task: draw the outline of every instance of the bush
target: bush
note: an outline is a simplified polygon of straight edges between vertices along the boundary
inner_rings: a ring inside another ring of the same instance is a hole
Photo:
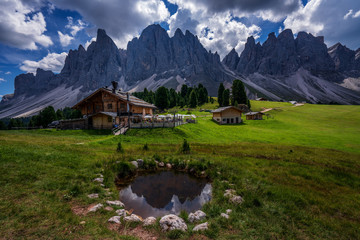
[[[183,234],[183,231],[179,230],[174,230],[170,231],[167,235],[167,237],[170,239],[176,239],[180,238]]]
[[[190,147],[186,139],[184,139],[183,144],[181,148],[181,152],[185,154],[189,154],[190,152]]]
[[[145,151],[148,151],[149,149],[147,142],[143,147],[144,152]]]
[[[120,141],[117,146],[117,152],[124,153],[124,150]]]

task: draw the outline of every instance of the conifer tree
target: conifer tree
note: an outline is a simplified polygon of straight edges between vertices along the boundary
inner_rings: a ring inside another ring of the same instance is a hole
[[[230,102],[230,91],[231,90],[227,89],[223,91],[223,95],[222,99],[223,103],[222,101],[222,106],[229,106]]]
[[[220,83],[218,91],[218,102],[220,107],[223,106],[223,94],[225,89],[223,83]]]

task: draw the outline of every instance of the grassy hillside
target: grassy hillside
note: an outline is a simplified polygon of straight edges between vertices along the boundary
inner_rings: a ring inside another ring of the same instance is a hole
[[[117,232],[109,229],[107,221],[114,214],[103,211],[82,216],[74,211],[106,199],[105,191],[92,181],[110,162],[128,160],[139,158],[150,159],[155,156],[166,162],[175,162],[181,160],[191,160],[200,164],[206,162],[211,166],[207,171],[213,181],[214,199],[203,208],[209,217],[210,230],[204,233],[208,238],[223,239],[272,239],[276,238],[317,239],[357,239],[360,235],[360,106],[341,106],[309,105],[294,107],[288,103],[252,102],[253,110],[274,107],[279,108],[270,112],[271,118],[261,121],[247,121],[242,125],[220,126],[211,121],[209,112],[192,111],[198,116],[198,123],[185,125],[172,129],[153,129],[131,130],[124,136],[111,136],[108,131],[63,131],[47,130],[25,131],[0,131],[0,228],[1,238],[8,239],[40,238],[61,239],[103,239],[107,238],[122,239],[137,239],[123,235],[137,235],[132,226],[122,226]],[[223,197],[224,190],[233,187],[246,201],[238,207],[231,204]],[[178,150],[185,137],[190,143],[191,155],[180,154]],[[157,227],[145,230],[158,238],[172,237],[160,232]],[[114,192],[108,199],[117,199],[116,189],[110,176],[105,183]],[[228,208],[234,210],[229,220],[224,220],[218,216]],[[92,200],[87,198],[88,193],[99,192],[102,200]],[[126,153],[120,154],[115,151],[118,142],[122,143]],[[200,237],[188,232],[180,237],[197,239]],[[148,151],[141,150],[145,142],[150,146]]]

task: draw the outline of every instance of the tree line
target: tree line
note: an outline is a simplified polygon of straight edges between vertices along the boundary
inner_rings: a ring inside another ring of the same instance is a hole
[[[52,122],[58,120],[74,119],[78,118],[82,118],[82,113],[78,110],[71,109],[70,107],[66,107],[63,109],[58,109],[56,112],[52,106],[48,106],[42,110],[39,114],[31,117],[23,118],[18,118],[4,119],[0,120],[0,130],[4,130],[9,129],[9,130],[15,127],[41,127],[45,128]]]
[[[214,99],[211,97],[209,98],[207,89],[201,84],[196,87],[190,87],[186,85],[182,85],[181,90],[178,92],[172,88],[169,89],[163,86],[158,88],[155,92],[148,91],[146,87],[143,92],[137,92],[133,93],[133,95],[145,101],[156,105],[161,110],[172,108],[177,106],[181,108],[187,106],[191,108],[194,108],[208,102],[214,102]]]

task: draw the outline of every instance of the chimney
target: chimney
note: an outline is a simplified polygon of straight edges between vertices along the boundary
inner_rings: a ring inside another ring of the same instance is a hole
[[[113,81],[111,82],[113,87],[112,92],[115,93],[118,86],[118,83],[115,81]]]

